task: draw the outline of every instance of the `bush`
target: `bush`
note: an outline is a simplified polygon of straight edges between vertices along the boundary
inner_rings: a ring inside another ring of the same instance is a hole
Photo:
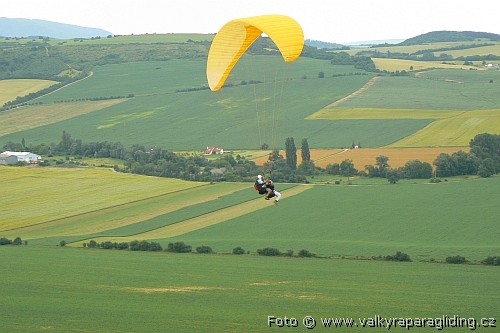
[[[482,261],[483,264],[488,265],[500,266],[500,257],[488,256],[490,257],[488,257]]]
[[[196,252],[202,254],[208,254],[213,253],[213,251],[211,247],[209,246],[200,246],[196,248]]]
[[[307,250],[303,249],[299,251],[298,254],[299,257],[314,257],[315,255]]]
[[[0,245],[8,245],[12,244],[12,241],[11,240],[4,237],[0,238]]]
[[[169,243],[167,247],[166,251],[170,252],[179,253],[187,253],[192,252],[192,248],[191,246],[186,244],[183,242],[177,242],[173,243]]]
[[[237,255],[241,255],[245,253],[245,250],[244,249],[240,247],[237,247],[233,249],[232,252],[232,253]]]
[[[96,241],[95,240],[91,240],[91,242],[90,240],[87,246],[89,248],[97,248],[98,245]]]
[[[65,240],[61,240],[59,244],[60,247],[63,247],[67,244]]]
[[[105,241],[105,242],[100,243],[100,248],[105,249],[111,249],[115,248],[115,244],[113,242],[109,241]]]
[[[446,258],[446,262],[448,263],[455,264],[462,264],[466,262],[466,261],[465,257],[456,255],[458,256],[451,256]]]
[[[277,256],[281,255],[281,253],[278,249],[274,248],[266,248],[262,249],[258,249],[257,252],[259,255],[268,256]]]
[[[125,250],[129,248],[129,243],[127,242],[121,242],[116,244],[116,248],[119,250]]]
[[[398,251],[395,255],[391,255],[385,256],[385,260],[391,261],[410,262],[411,260],[408,254]]]

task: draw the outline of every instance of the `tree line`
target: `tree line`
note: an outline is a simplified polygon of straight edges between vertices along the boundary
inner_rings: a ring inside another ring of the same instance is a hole
[[[470,152],[459,151],[450,155],[445,153],[439,154],[433,162],[435,168],[429,163],[416,160],[408,161],[403,167],[391,169],[388,156],[377,156],[374,165],[367,165],[364,170],[357,170],[352,160],[346,159],[340,163],[329,163],[324,169],[316,166],[311,158],[309,144],[305,137],[301,142],[301,163],[298,164],[297,148],[293,136],[285,139],[285,156],[281,155],[279,150],[273,150],[264,165],[260,166],[240,155],[225,154],[213,160],[198,154],[183,156],[158,146],[148,147],[136,144],[128,148],[119,142],[84,142],[80,139],[75,139],[64,130],[59,143],[50,145],[42,144],[27,147],[24,139],[19,143],[7,142],[2,149],[13,151],[29,151],[44,156],[63,156],[77,158],[110,158],[123,161],[122,165],[112,166],[116,171],[130,173],[195,181],[209,181],[213,182],[230,181],[253,181],[257,174],[270,174],[275,182],[302,183],[308,182],[307,177],[323,174],[346,176],[382,177],[394,184],[402,178],[415,179],[435,179],[439,177],[447,177],[465,175],[477,175],[481,177],[489,177],[500,172],[500,135],[485,133],[476,135],[469,143]],[[50,165],[50,162],[41,162],[42,166]]]
[[[193,252],[193,247],[182,241],[170,242],[165,249],[157,242],[142,240],[135,240],[128,242],[117,242],[107,241],[99,242],[91,240],[82,244],[84,248],[93,249],[120,250],[136,251],[155,252],[186,253],[209,254],[217,253],[209,246],[205,245],[197,246]],[[256,254],[260,256],[277,256],[307,258],[317,258],[322,257],[303,248],[295,254],[293,250],[282,251],[273,247],[258,248]],[[377,256],[372,256],[371,260],[380,260],[402,262],[410,262],[412,261],[409,255],[398,250],[395,255]],[[452,264],[459,264],[470,263],[465,257],[457,255],[455,256],[447,256],[444,262]],[[500,266],[500,257],[490,256],[480,261],[481,264],[485,265]],[[232,254],[237,255],[250,254],[250,251],[246,251],[242,247],[238,246],[232,249]],[[60,242],[59,247],[67,246],[64,240]],[[433,258],[431,261],[435,261]]]

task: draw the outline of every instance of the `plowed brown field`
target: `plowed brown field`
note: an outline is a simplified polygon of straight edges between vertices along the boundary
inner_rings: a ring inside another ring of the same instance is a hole
[[[376,157],[383,155],[389,158],[388,162],[391,168],[396,168],[404,166],[408,161],[415,160],[432,164],[436,157],[441,153],[451,154],[461,150],[465,152],[469,152],[469,147],[465,146],[459,147],[429,147],[407,148],[371,148],[349,149],[310,149],[311,158],[317,167],[325,168],[328,164],[339,163],[347,159],[352,160],[356,169],[362,171],[366,165],[375,165]],[[267,156],[255,159],[256,165],[261,165],[267,161]],[[301,150],[297,149],[298,164],[301,164]],[[285,155],[285,151],[281,151],[281,155]]]

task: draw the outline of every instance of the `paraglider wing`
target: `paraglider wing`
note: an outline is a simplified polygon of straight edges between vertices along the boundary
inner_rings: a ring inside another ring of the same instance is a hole
[[[207,78],[211,91],[217,91],[222,87],[230,73],[240,58],[252,44],[256,40],[264,33],[276,44],[285,62],[291,62],[296,60],[301,54],[304,44],[304,35],[301,27],[295,20],[287,16],[281,15],[264,15],[238,19],[233,20],[225,24],[219,31],[214,38],[209,51],[207,63]]]

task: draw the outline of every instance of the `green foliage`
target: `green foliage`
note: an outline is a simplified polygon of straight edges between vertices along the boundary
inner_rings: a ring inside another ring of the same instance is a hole
[[[500,257],[492,256],[490,256],[488,257],[482,261],[483,264],[488,265],[500,266]]]
[[[257,254],[261,255],[262,256],[279,256],[283,254],[278,250],[279,249],[268,247],[265,248],[257,250]]]
[[[236,255],[240,255],[245,254],[245,250],[241,247],[235,247],[232,251],[232,253]]]
[[[5,237],[1,237],[3,238],[0,238],[0,245],[8,245],[12,244],[12,240],[9,239]]]
[[[457,255],[455,256],[450,256],[446,258],[446,263],[455,264],[462,264],[466,262],[466,261],[465,257]]]
[[[406,262],[410,262],[411,260],[409,255],[403,252],[399,251],[397,251],[395,255],[389,255],[385,256],[385,260],[390,261],[397,261]]]
[[[196,253],[203,254],[209,254],[214,252],[210,246],[203,245],[205,246],[200,246],[196,247]]]
[[[415,179],[430,179],[432,176],[432,166],[426,162],[422,162],[418,160],[411,160],[413,161],[408,161],[402,169],[402,175],[404,178]]]
[[[19,237],[17,237],[13,240],[9,239],[5,237],[1,237],[0,240],[0,246],[3,245],[23,245],[23,242],[21,238]],[[27,244],[26,241],[25,244]]]
[[[306,138],[303,138],[301,144],[301,157],[303,162],[306,161],[310,161],[310,151],[308,142]]]
[[[314,254],[309,251],[305,249],[301,249],[298,253],[297,255],[300,257],[307,257],[307,258],[311,257],[315,257],[315,254]]]
[[[401,172],[400,174],[399,170],[394,169],[390,169],[386,171],[386,177],[389,183],[391,184],[395,184],[399,181],[401,177]]]
[[[192,247],[189,245],[188,245],[183,242],[176,242],[172,243],[172,242],[168,244],[166,251],[170,252],[179,253],[188,253],[192,252]]]
[[[482,177],[489,176],[496,173],[500,173],[500,135],[498,134],[483,133],[477,135],[471,140],[469,145],[471,154],[473,154],[479,159],[480,163],[479,167],[482,173]]]
[[[297,150],[294,141],[293,137],[288,137],[285,141],[285,153],[286,163],[291,170],[295,170],[297,167]]]

